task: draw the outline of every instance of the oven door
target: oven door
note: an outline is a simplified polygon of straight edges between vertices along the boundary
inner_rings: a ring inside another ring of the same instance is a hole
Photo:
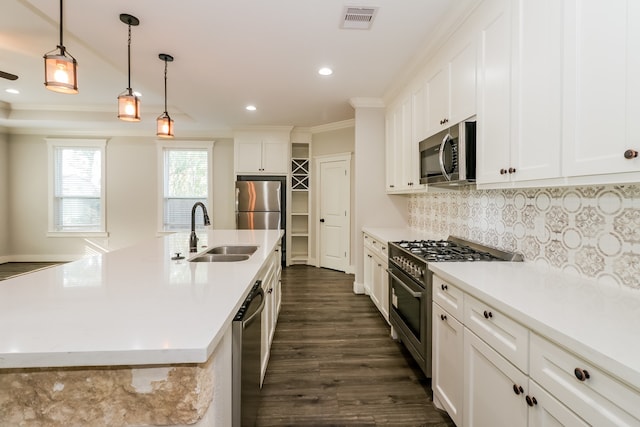
[[[391,324],[400,338],[427,376],[431,376],[426,364],[427,322],[425,306],[431,302],[425,300],[427,294],[426,290],[401,270],[390,263],[389,268],[389,293],[390,309],[389,316]]]

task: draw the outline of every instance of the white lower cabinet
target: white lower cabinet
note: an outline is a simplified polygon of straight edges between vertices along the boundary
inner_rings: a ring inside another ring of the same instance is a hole
[[[388,268],[387,253],[387,244],[378,240],[365,232],[363,235],[364,245],[363,253],[364,259],[364,282],[365,292],[369,294],[372,300],[387,322],[389,322],[389,290],[387,268]]]
[[[524,397],[528,391],[528,377],[474,334],[465,328],[464,333],[464,406],[463,425],[468,427],[507,426],[512,427],[527,426],[528,408]]]
[[[441,307],[434,300],[433,307],[433,321],[432,340],[433,344],[432,361],[432,370],[433,376],[432,380],[433,400],[437,407],[446,411],[457,426],[461,426],[463,417],[462,408],[463,401],[464,371],[463,324]]]
[[[640,426],[640,392],[614,377],[601,367],[587,361],[580,356],[543,337],[492,307],[434,275],[433,286],[433,370],[432,388],[436,405],[447,411],[457,426],[473,427],[502,426],[516,427],[583,426]]]
[[[262,284],[265,300],[264,306],[261,317],[261,375],[260,384],[262,385],[268,364],[270,353],[270,348],[272,343],[280,307],[281,292],[280,287],[281,270],[279,249],[277,249],[272,256],[272,260],[261,276]]]
[[[529,388],[528,403],[531,407],[529,410],[528,425],[532,427],[553,427],[568,426],[585,427],[589,425],[581,419],[540,386],[534,381],[529,379]]]
[[[532,334],[531,341],[531,377],[589,424],[596,426],[640,426],[640,394],[599,368],[536,334]]]

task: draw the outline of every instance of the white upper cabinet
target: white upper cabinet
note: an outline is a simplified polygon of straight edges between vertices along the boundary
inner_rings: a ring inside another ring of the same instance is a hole
[[[476,89],[477,51],[475,42],[471,42],[462,48],[427,81],[426,106],[426,128],[425,135],[420,140],[452,126],[474,115],[476,107]]]
[[[235,166],[236,174],[246,173],[251,174],[287,174],[289,166],[289,139],[286,134],[280,135],[275,135],[256,133],[243,132],[235,136]]]
[[[556,178],[561,177],[562,125],[562,24],[563,2],[558,0],[506,2],[493,21],[483,29],[480,37],[481,44],[479,80],[477,182],[481,184]]]
[[[476,178],[478,183],[505,181],[509,180],[506,170],[510,167],[511,159],[511,123],[512,119],[510,106],[512,81],[511,76],[512,51],[511,40],[511,13],[510,2],[504,1],[500,9],[496,10],[492,19],[484,27],[479,34],[480,44],[478,77],[477,132],[477,167]]]
[[[640,158],[635,156],[640,149],[640,60],[640,3],[636,0],[613,0],[604,2],[599,0],[567,0],[564,16],[565,35],[564,140],[563,165],[565,174],[571,176],[589,175],[640,171]]]
[[[403,98],[387,111],[386,120],[386,183],[386,190],[391,193],[395,192],[404,193],[413,192],[425,188],[419,184],[419,163],[418,142],[413,135],[412,95]]]

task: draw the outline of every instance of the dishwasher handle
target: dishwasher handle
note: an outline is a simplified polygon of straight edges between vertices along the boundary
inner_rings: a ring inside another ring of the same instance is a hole
[[[264,308],[265,304],[265,298],[264,291],[261,286],[257,285],[257,289],[252,296],[251,301],[259,295],[261,299],[261,302],[258,308],[246,319],[242,321],[242,328],[245,329],[253,322],[256,317],[260,316]]]

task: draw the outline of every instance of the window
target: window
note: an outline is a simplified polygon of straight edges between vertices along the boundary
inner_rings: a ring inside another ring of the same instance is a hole
[[[201,202],[209,209],[212,191],[211,186],[212,143],[180,143],[173,142],[160,145],[161,157],[160,161],[162,173],[161,220],[161,231],[179,231],[190,230],[191,224],[191,212],[193,205],[197,202]],[[203,223],[202,212],[197,209],[196,224],[201,228]]]
[[[104,189],[105,175],[105,140],[59,140],[47,139],[48,147],[50,171],[49,196],[49,230],[50,234],[61,233],[77,233],[95,235],[104,235],[106,230],[105,221],[105,193]]]

